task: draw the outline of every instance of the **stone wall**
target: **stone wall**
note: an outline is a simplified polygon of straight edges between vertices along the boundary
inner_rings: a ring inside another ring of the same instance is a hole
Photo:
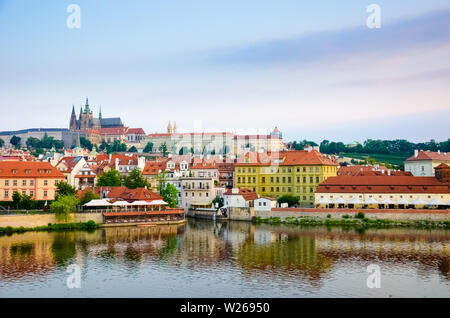
[[[253,207],[239,208],[234,207],[232,208],[228,208],[228,218],[231,220],[250,221],[252,220],[255,215],[255,212]]]
[[[50,223],[54,224],[57,223],[61,223],[55,220],[54,214],[36,214],[34,215],[0,215],[0,227],[5,227],[9,226],[14,227],[22,227],[28,228],[47,225]],[[103,215],[100,213],[75,213],[71,214],[72,222],[76,223],[81,222],[86,222],[92,220],[97,223],[102,224],[103,222]]]
[[[363,212],[367,218],[372,219],[404,220],[421,220],[444,221],[450,220],[450,210],[388,210],[370,209],[362,210],[330,209],[284,209],[278,208],[271,211],[257,211],[255,216],[263,218],[278,217],[283,221],[288,217],[309,217],[313,218],[326,219],[329,214],[331,215],[331,219],[342,219],[342,216],[347,214],[353,217],[359,212]]]

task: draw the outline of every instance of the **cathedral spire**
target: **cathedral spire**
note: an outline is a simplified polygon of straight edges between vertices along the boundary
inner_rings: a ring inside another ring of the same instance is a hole
[[[77,123],[75,109],[73,104],[72,114],[71,115],[69,129],[72,130],[76,130],[77,128]]]
[[[171,134],[172,132],[173,134],[172,124],[171,126],[171,122],[170,120],[167,128],[167,133]]]
[[[90,113],[91,112],[89,107],[88,96],[86,99],[86,103],[84,112],[86,113]]]
[[[102,115],[101,106],[100,104],[99,113],[99,119],[101,120],[102,119]]]

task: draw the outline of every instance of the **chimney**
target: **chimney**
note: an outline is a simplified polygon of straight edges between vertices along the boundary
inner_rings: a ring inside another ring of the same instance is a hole
[[[438,150],[437,153],[440,154],[440,150]]]
[[[110,162],[112,158],[112,154],[109,154],[109,160]]]
[[[418,156],[419,151],[420,150],[416,149],[414,151],[414,157],[417,158]]]
[[[387,174],[389,177],[391,175],[391,171],[392,170],[388,169]]]

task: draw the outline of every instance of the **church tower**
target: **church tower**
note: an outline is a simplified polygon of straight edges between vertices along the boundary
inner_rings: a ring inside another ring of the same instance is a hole
[[[170,120],[167,128],[167,132],[168,134],[172,134],[173,133],[173,129]]]
[[[173,133],[175,133],[176,135],[177,131],[177,127],[176,122],[174,122]]]
[[[74,107],[74,104],[73,106],[72,113],[71,115],[69,129],[73,131],[77,130],[77,122],[76,115]]]

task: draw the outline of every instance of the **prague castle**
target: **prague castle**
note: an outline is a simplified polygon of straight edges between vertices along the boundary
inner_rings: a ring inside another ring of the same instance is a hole
[[[96,129],[109,128],[119,128],[124,127],[123,123],[119,117],[113,118],[102,118],[101,107],[100,109],[98,118],[95,118],[92,111],[89,106],[88,98],[86,98],[86,102],[84,110],[81,106],[80,113],[78,120],[76,115],[74,105],[73,107],[71,116],[70,120],[70,124],[69,128],[73,131],[82,130]]]

